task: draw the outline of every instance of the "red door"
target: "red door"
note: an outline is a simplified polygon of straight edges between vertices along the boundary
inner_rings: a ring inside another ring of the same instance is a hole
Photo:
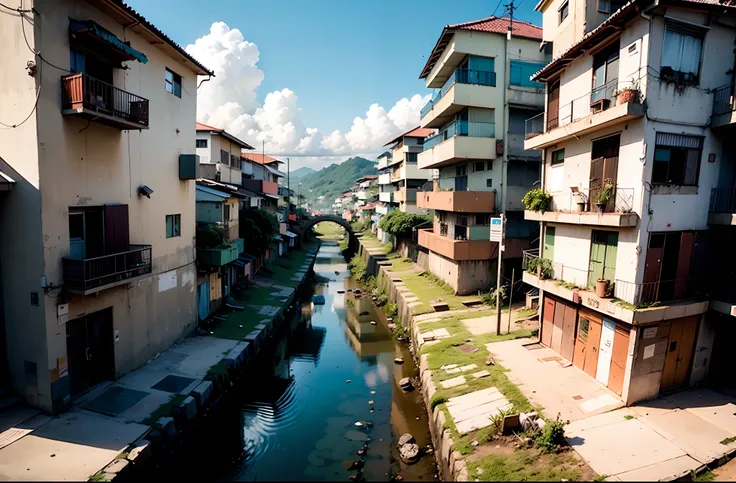
[[[552,341],[553,324],[555,308],[555,301],[548,297],[544,297],[543,318],[541,340],[542,344],[548,347],[551,347]]]

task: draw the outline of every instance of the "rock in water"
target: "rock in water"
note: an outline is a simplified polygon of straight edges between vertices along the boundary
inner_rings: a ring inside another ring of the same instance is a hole
[[[370,324],[374,326],[378,325],[377,324],[377,322],[375,321],[371,321]]]
[[[413,390],[413,385],[410,378],[407,377],[400,380],[400,385],[402,389],[406,392]]]
[[[415,442],[415,438],[409,433],[405,433],[399,438],[398,443],[399,447],[404,446],[402,445],[413,443]]]
[[[400,447],[399,451],[401,459],[406,463],[409,464],[415,463],[418,460],[419,456],[420,449],[418,445],[414,443],[410,443],[404,445]]]
[[[394,362],[397,364],[403,364],[404,362],[403,358],[399,357],[398,357],[394,359]]]

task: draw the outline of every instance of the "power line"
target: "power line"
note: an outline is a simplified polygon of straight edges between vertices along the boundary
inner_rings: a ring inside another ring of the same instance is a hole
[[[491,17],[495,16],[496,13],[502,2],[502,0],[499,0],[499,1],[491,16]]]

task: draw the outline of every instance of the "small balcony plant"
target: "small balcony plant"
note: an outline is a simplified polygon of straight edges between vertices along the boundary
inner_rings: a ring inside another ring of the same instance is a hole
[[[611,179],[606,179],[601,188],[595,199],[596,212],[603,213],[605,209],[605,206],[614,194],[615,186]]]
[[[600,298],[607,298],[608,293],[608,289],[610,281],[602,277],[596,280],[595,289],[596,296]]]
[[[625,86],[617,92],[617,101],[618,105],[627,103],[632,102],[638,103],[640,93],[639,89],[638,80],[632,79],[629,85]]]
[[[525,194],[521,201],[524,205],[526,210],[539,212],[543,213],[549,209],[552,199],[551,195],[536,187]]]

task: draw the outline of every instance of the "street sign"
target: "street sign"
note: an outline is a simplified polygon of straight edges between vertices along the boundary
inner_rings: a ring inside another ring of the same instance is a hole
[[[490,241],[495,242],[501,243],[503,239],[503,222],[502,218],[498,217],[499,218],[491,218],[490,233]]]

